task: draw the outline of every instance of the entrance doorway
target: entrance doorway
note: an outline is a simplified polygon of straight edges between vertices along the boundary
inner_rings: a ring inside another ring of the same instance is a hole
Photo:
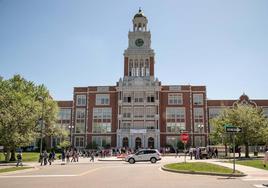
[[[137,137],[135,140],[135,148],[138,149],[142,147],[141,138]]]
[[[129,147],[129,145],[128,138],[126,137],[124,137],[122,142],[122,146],[125,147]]]
[[[148,139],[148,148],[152,149],[156,148],[154,146],[154,138],[150,137]]]

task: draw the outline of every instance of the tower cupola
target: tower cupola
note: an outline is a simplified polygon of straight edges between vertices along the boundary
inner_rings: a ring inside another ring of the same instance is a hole
[[[139,11],[139,12],[134,15],[133,22],[133,29],[134,33],[136,31],[147,31],[147,25],[148,21],[146,17],[145,15],[144,17],[144,14],[140,8]]]

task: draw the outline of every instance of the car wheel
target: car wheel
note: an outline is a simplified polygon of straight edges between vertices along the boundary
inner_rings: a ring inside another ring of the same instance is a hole
[[[128,162],[131,164],[134,164],[135,162],[136,161],[132,158],[130,158]]]
[[[156,161],[156,157],[155,159],[154,157],[150,159],[151,163],[156,163],[157,159]]]

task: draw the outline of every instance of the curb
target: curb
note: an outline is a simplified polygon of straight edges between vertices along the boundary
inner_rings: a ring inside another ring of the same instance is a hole
[[[0,177],[8,175],[13,175],[25,172],[29,172],[38,170],[40,169],[34,166],[27,166],[25,167],[29,167],[31,168],[21,170],[17,170],[13,171],[0,173]]]
[[[163,166],[160,168],[165,171],[176,173],[190,174],[197,175],[205,175],[218,176],[233,177],[243,177],[247,175],[243,173],[241,174],[230,174],[218,173],[206,172],[194,171],[178,170],[170,169]]]

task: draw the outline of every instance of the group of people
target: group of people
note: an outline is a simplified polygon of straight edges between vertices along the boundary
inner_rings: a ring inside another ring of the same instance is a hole
[[[44,165],[44,166],[48,164],[48,162],[50,166],[52,163],[53,161],[54,163],[55,157],[55,152],[53,151],[52,150],[49,154],[45,149],[40,155],[39,161],[41,166]]]
[[[72,149],[62,150],[61,154],[61,158],[62,162],[66,163],[73,162],[79,162],[79,157],[83,155],[85,157],[90,157],[90,161],[93,162],[94,162],[94,158],[95,154],[94,152],[83,152],[83,153],[78,151],[78,150],[74,148],[75,149]]]
[[[190,148],[189,153],[191,161],[194,156],[194,159],[212,158],[218,158],[218,149],[216,148],[211,147],[203,148],[198,147],[194,148]]]

